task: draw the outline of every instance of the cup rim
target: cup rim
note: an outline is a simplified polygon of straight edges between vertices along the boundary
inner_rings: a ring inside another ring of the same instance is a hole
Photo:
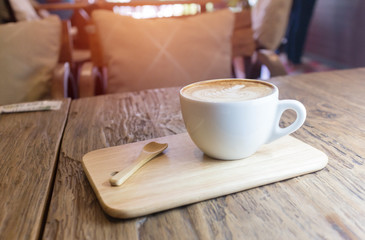
[[[179,92],[180,96],[188,100],[193,101],[205,103],[218,103],[222,104],[229,103],[237,103],[248,102],[257,101],[268,98],[278,93],[278,87],[271,83],[266,81],[253,79],[237,78],[223,78],[221,79],[213,79],[200,81],[192,83],[189,84],[182,87]],[[273,92],[265,96],[253,99],[245,100],[227,101],[229,102],[219,101],[213,101],[198,99],[194,99],[187,96],[182,93],[185,89],[192,86],[193,85],[197,84],[201,84],[209,82],[221,81],[225,81],[225,80],[229,81],[234,80],[250,82],[255,82],[270,86],[274,89]]]

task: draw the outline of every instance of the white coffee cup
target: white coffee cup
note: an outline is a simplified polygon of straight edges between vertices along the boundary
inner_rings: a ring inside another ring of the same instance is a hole
[[[198,148],[210,157],[225,160],[232,160],[245,158],[255,153],[261,146],[293,132],[300,128],[304,122],[306,117],[306,111],[304,105],[298,101],[294,100],[278,100],[278,88],[274,85],[264,81],[243,79],[218,79],[193,83],[184,87],[180,91],[180,101],[183,119],[189,135]],[[283,112],[289,109],[294,110],[297,114],[296,120],[290,125],[284,128],[279,127],[279,122]]]

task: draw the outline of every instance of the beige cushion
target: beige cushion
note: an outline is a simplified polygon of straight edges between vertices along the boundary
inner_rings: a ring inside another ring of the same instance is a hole
[[[26,21],[39,19],[39,17],[36,12],[34,8],[29,0],[9,0],[10,4],[15,15],[17,21]]]
[[[256,4],[252,7],[252,27],[254,31],[254,38],[258,41],[259,46],[272,50],[276,50],[284,37],[287,26],[292,3],[292,0],[258,0]]]
[[[226,78],[231,76],[231,41],[234,19],[234,14],[228,10],[223,10],[184,18],[136,19],[126,16],[117,15],[109,11],[99,10],[93,12],[92,16],[99,34],[104,61],[108,69],[108,85],[107,92],[111,93],[161,87],[178,86],[201,80],[216,78]]]
[[[26,22],[9,23],[0,25],[0,44],[1,48],[0,55],[0,104],[6,104],[27,101],[37,100],[42,98],[48,94],[50,89],[50,82],[53,72],[58,60],[60,45],[61,23],[60,18],[53,16],[42,20],[37,20]]]

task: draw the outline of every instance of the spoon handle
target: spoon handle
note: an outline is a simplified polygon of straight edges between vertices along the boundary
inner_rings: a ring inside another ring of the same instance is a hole
[[[132,164],[120,171],[115,175],[110,178],[109,181],[112,186],[118,186],[122,184],[140,168],[149,161],[159,154],[159,152],[155,153],[149,153],[141,152],[136,161],[135,160]]]

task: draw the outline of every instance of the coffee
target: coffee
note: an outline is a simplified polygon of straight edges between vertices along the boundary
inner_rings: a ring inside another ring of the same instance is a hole
[[[279,138],[289,134],[296,130],[304,123],[306,116],[306,111],[304,105],[295,100],[279,100],[279,92],[277,87],[270,83],[257,80],[239,79],[216,79],[201,82],[197,82],[184,87],[180,91],[180,97],[181,111],[187,131],[189,135],[197,147],[207,155],[213,158],[229,160],[240,159],[250,156],[254,153],[264,144],[269,143]],[[297,118],[292,124],[285,128],[280,127],[279,123],[283,112],[290,109],[297,113]]]
[[[269,95],[274,92],[274,88],[268,84],[266,84],[263,82],[244,80],[226,79],[228,80],[217,80],[201,82],[192,84],[186,87],[182,90],[182,94],[186,97],[194,100],[214,102],[230,102],[250,100],[260,98]]]

